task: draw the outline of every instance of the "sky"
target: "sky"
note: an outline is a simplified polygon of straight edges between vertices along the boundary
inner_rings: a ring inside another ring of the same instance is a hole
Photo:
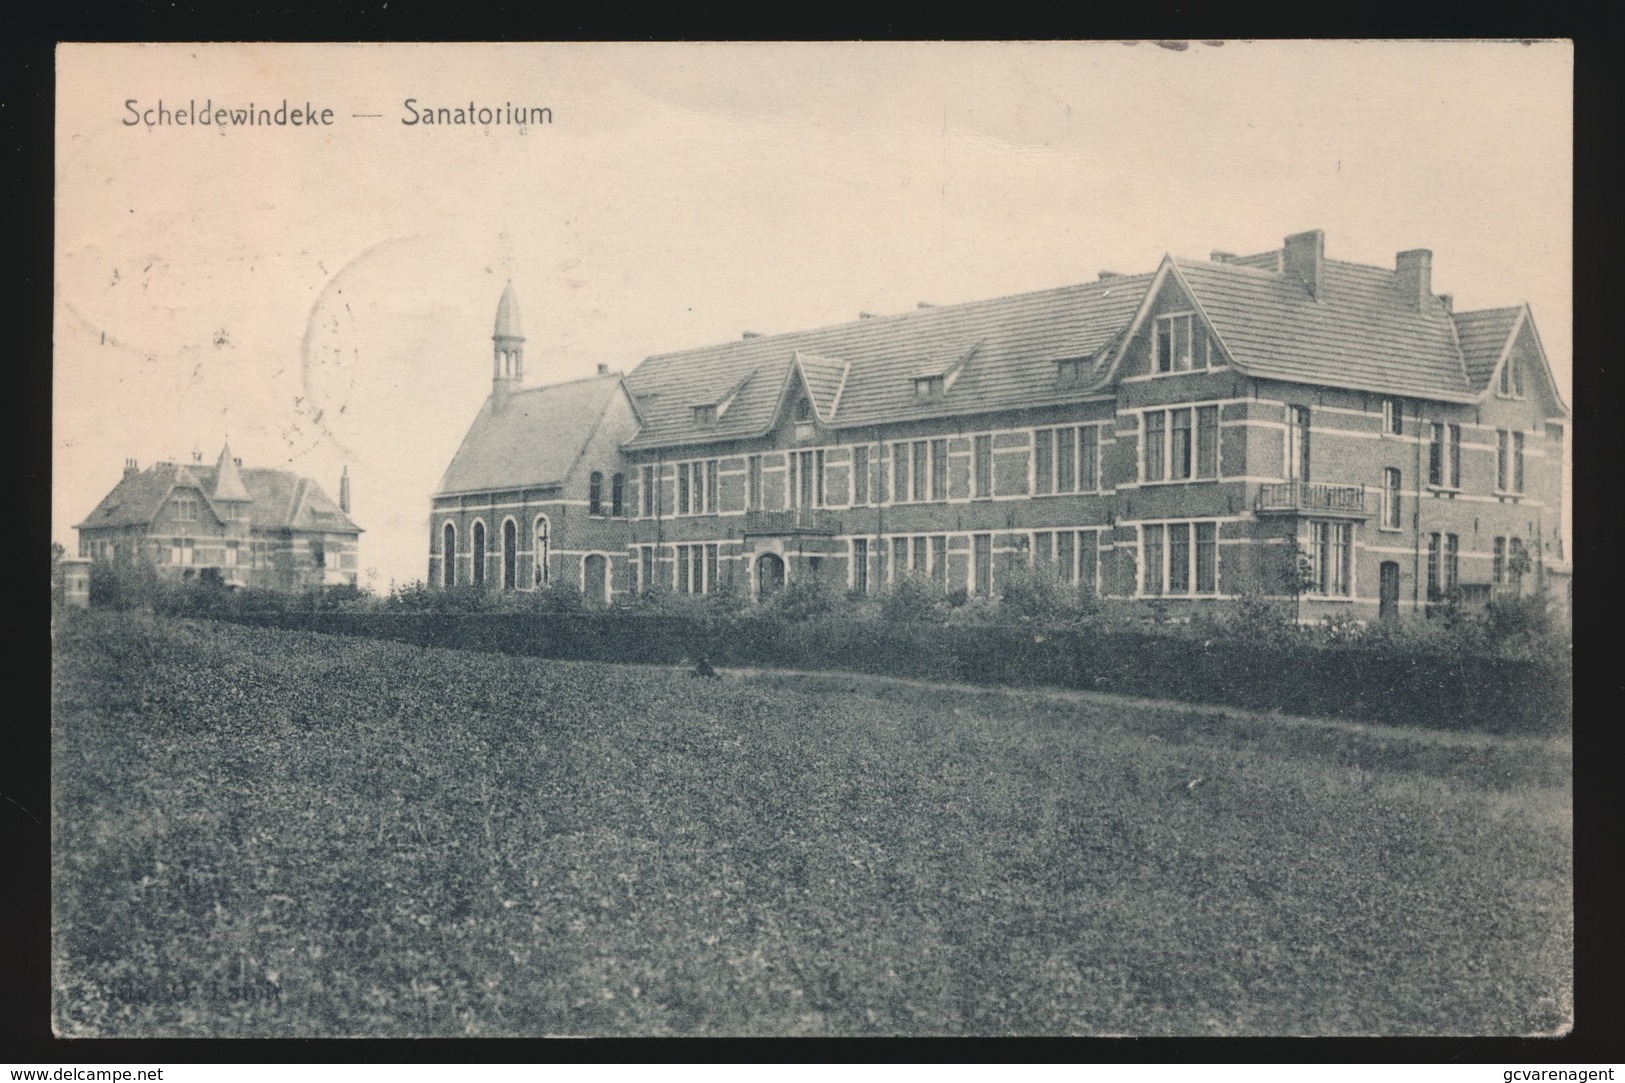
[[[523,318],[527,384],[633,369],[647,355],[768,333],[1093,280],[1098,271],[1151,272],[1161,257],[1268,251],[1299,230],[1324,229],[1327,257],[1388,267],[1399,250],[1430,248],[1435,292],[1452,293],[1458,311],[1528,302],[1566,402],[1571,394],[1572,49],[1564,43],[1235,42],[1108,44],[61,45],[58,55],[52,537],[76,550],[74,527],[118,481],[125,461],[215,459],[225,441],[245,465],[295,469],[334,495],[347,468],[361,537],[362,582],[382,591],[426,575],[429,498],[490,387],[492,318],[505,282],[512,280]],[[145,124],[161,100],[164,107],[332,109],[331,123],[296,127]],[[412,125],[423,107],[546,107],[549,124]]]

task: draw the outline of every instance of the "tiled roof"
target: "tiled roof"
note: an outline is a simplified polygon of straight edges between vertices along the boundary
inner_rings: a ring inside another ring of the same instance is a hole
[[[563,483],[620,386],[621,377],[612,375],[513,391],[495,411],[491,398],[484,403],[437,488],[437,495],[526,486],[544,486]],[[690,416],[694,399],[683,399],[684,417]]]
[[[713,346],[651,356],[625,378],[642,415],[643,429],[627,446],[635,448],[724,441],[765,435],[776,421],[786,387],[799,364],[822,422],[840,428],[1066,403],[1109,392],[1113,353],[1131,327],[1157,274],[1111,276],[1082,285],[872,318],[808,331],[749,337]],[[1418,308],[1401,299],[1394,269],[1323,259],[1317,299],[1297,277],[1283,274],[1280,250],[1208,261],[1165,260],[1161,273],[1171,273],[1193,296],[1237,366],[1248,375],[1447,401],[1469,401],[1484,392],[1495,360],[1523,307],[1454,314],[1435,296]],[[715,401],[749,377],[724,415],[713,425],[697,425],[691,406]],[[924,398],[915,395],[915,377],[954,371],[945,394]],[[1082,379],[1067,386],[1056,379],[1055,361],[1073,358],[1089,361]]]
[[[255,530],[294,529],[340,532],[361,531],[351,519],[331,500],[316,482],[282,470],[262,468],[240,469],[240,479],[252,502],[250,509],[250,525]],[[216,490],[217,468],[194,464],[156,463],[143,471],[125,476],[76,529],[146,526],[153,522],[174,487],[197,487],[209,507],[219,513],[208,495]]]
[[[1522,305],[1457,314],[1454,318],[1461,350],[1469,378],[1475,388],[1481,390],[1488,387],[1498,361],[1505,349],[1523,311]]]
[[[1323,264],[1323,283],[1316,300],[1297,278],[1228,263],[1173,261],[1233,359],[1247,373],[1268,378],[1447,399],[1469,398],[1476,389],[1469,385],[1447,309],[1432,297],[1420,311],[1402,304],[1394,288],[1392,271],[1327,259]]]
[[[720,345],[649,357],[626,377],[645,422],[630,448],[761,435],[771,427],[796,353],[825,360],[815,379],[826,385],[839,362],[849,365],[831,425],[848,427],[908,419],[1073,401],[1088,394],[1085,388],[1057,386],[1055,361],[1070,358],[1093,358],[1132,317],[1152,276],[1143,274],[997,299],[924,309],[808,331],[742,339]],[[978,346],[945,396],[928,401],[917,401],[911,377],[924,372],[944,372]],[[712,401],[751,372],[757,373],[714,427],[699,429],[692,420],[692,403]]]

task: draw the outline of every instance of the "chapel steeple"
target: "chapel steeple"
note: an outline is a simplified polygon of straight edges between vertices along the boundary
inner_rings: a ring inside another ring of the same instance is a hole
[[[523,375],[523,342],[519,309],[510,280],[501,295],[497,309],[493,337],[493,399],[497,405],[522,382]]]

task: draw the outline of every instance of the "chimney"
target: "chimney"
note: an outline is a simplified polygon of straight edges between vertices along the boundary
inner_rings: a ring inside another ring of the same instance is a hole
[[[138,461],[134,458],[127,458],[124,465],[123,476],[129,477],[139,473]]]
[[[857,314],[860,320],[865,320],[874,318],[874,314],[866,311],[861,311]]]
[[[742,334],[742,338],[746,340],[762,337],[760,332],[746,330]]]
[[[596,367],[596,372],[598,376],[604,376],[609,374],[609,367],[607,363],[598,363]]]
[[[1236,257],[1234,253],[1217,250],[1213,250],[1210,254],[1210,261],[1217,263],[1229,263],[1235,260]]]
[[[341,511],[347,515],[350,511],[350,481],[348,474],[347,466],[345,466],[340,478],[338,503]]]
[[[1322,230],[1312,230],[1288,236],[1284,239],[1282,254],[1282,271],[1289,276],[1295,276],[1303,282],[1311,297],[1318,300],[1322,291],[1324,255],[1324,235]]]
[[[921,301],[917,303],[917,309],[928,309],[936,307],[932,302]]]
[[[1447,313],[1453,312],[1453,295],[1449,294],[1439,294],[1438,298]]]
[[[1394,282],[1397,298],[1402,306],[1420,311],[1431,294],[1431,251],[1426,249],[1416,249],[1397,253]]]
[[[1098,272],[1098,280],[1102,281],[1119,277],[1123,277],[1121,273],[1107,270],[1102,270]]]

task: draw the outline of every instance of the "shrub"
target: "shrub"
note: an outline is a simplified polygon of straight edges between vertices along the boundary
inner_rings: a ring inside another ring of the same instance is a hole
[[[845,606],[844,591],[833,581],[815,576],[794,578],[764,603],[764,614],[787,621],[798,622],[829,616]]]
[[[881,601],[881,615],[883,620],[894,623],[910,623],[931,619],[945,602],[941,592],[928,576],[916,573],[903,576],[892,584],[884,594]]]
[[[118,610],[127,610],[154,606],[162,587],[157,570],[144,562],[117,563],[106,561],[99,561],[92,565],[90,580],[90,599],[93,606]]]
[[[1000,605],[1006,619],[1018,620],[1050,625],[1077,623],[1098,607],[1092,591],[1064,581],[1051,569],[1043,566],[1016,567],[999,578]]]

